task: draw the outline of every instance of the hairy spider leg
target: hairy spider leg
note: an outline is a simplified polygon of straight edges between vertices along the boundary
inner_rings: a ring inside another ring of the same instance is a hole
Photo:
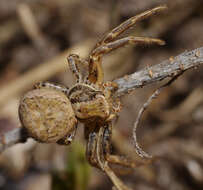
[[[106,44],[97,48],[92,52],[92,56],[97,56],[109,53],[112,51],[124,46],[127,45],[133,44],[134,45],[149,45],[153,44],[164,45],[165,43],[164,41],[156,38],[143,37],[139,37],[129,36]]]
[[[110,122],[108,122],[104,129],[102,143],[103,147],[103,153],[105,157],[105,158],[109,163],[113,164],[117,164],[125,167],[136,168],[140,166],[149,164],[154,160],[152,159],[133,160],[130,160],[129,158],[117,155],[115,155],[111,154],[111,147],[112,129],[112,123]]]
[[[111,144],[112,124],[109,122],[105,127],[103,134],[103,139],[102,143],[103,147],[103,153],[106,159],[109,163],[115,164],[119,164],[119,165],[128,167],[132,168],[136,168],[140,166],[148,164],[152,162],[152,159],[148,159],[138,160],[134,161],[129,159],[128,158],[116,155],[112,155],[111,152]]]
[[[77,125],[76,125],[72,132],[63,138],[58,141],[57,140],[57,144],[64,145],[70,145],[74,139],[74,138],[76,134],[77,129]]]
[[[88,80],[93,83],[99,84],[103,82],[104,75],[103,72],[101,60],[101,55],[94,55],[94,53],[97,48],[102,49],[103,44],[104,46],[108,43],[114,41],[118,36],[124,32],[129,28],[134,25],[138,22],[155,14],[162,11],[167,9],[167,6],[163,5],[150,10],[144,12],[133,17],[132,17],[119,25],[119,26],[115,28],[102,38],[96,45],[94,49],[90,55],[89,60],[89,73]]]
[[[88,80],[91,82],[89,83],[100,84],[103,82],[104,78],[104,74],[102,66],[102,59],[101,55],[95,55],[97,56],[91,55],[89,57],[89,71]]]
[[[80,72],[78,65],[78,64],[82,64],[82,62],[78,55],[74,54],[72,54],[67,57],[67,58],[69,66],[69,67],[76,79],[76,82],[79,83],[83,82],[83,78],[81,73]]]
[[[99,130],[97,142],[96,153],[98,164],[103,171],[107,174],[113,183],[115,187],[119,190],[131,190],[131,188],[127,187],[116,175],[113,170],[109,167],[108,162],[108,160],[107,162],[103,153],[104,150],[103,149],[102,141],[103,141],[105,127],[103,125]]]
[[[122,23],[118,26],[108,33],[97,43],[95,48],[99,47],[99,46],[109,42],[111,42],[115,39],[121,34],[134,25],[138,22],[143,20],[159,12],[163,11],[167,9],[167,6],[163,5],[164,6],[159,6],[150,10],[148,10],[135,16],[130,18],[124,22]]]
[[[86,155],[87,159],[91,165],[95,167],[100,168],[98,165],[96,158],[96,154],[97,138],[97,134],[94,130],[93,132],[90,132],[88,136],[86,151]],[[87,129],[86,127],[85,129]]]
[[[103,128],[101,127],[98,132],[98,127],[95,126],[98,124],[93,124],[93,126],[89,126],[92,124],[88,124],[85,128],[86,137],[88,138],[87,142],[86,155],[89,162],[89,163],[95,167],[102,169],[110,178],[118,190],[132,190],[123,184],[123,183],[115,174],[105,161],[101,150],[102,150],[101,144],[102,142],[101,136],[102,138]],[[100,138],[99,136],[100,134]]]
[[[39,89],[44,88],[57,90],[62,92],[66,94],[67,95],[68,95],[69,89],[70,88],[61,85],[55,84],[48,82],[39,82],[35,84],[34,87],[35,89]]]
[[[151,160],[133,161],[123,157],[116,155],[111,155],[111,144],[112,124],[111,122],[108,122],[104,123],[89,123],[85,124],[85,135],[87,139],[87,143],[86,154],[89,163],[95,167],[102,169],[110,178],[118,190],[131,190],[131,189],[124,185],[122,181],[115,175],[114,171],[110,168],[109,163],[112,164],[117,164],[122,166],[131,168],[135,168],[139,166],[144,165],[151,163]]]
[[[140,45],[148,45],[153,44],[164,45],[165,43],[164,41],[159,39],[154,38],[142,37],[138,37],[130,36],[106,44],[102,46],[97,47],[95,50],[93,50],[89,58],[89,74],[88,79],[93,83],[99,84],[103,82],[103,77],[104,79],[103,69],[101,63],[101,58],[103,54],[106,54],[123,46],[131,44]]]

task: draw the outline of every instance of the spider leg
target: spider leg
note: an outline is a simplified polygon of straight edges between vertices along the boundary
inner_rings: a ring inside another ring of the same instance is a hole
[[[89,58],[89,73],[88,80],[93,83],[99,84],[103,82],[104,75],[101,63],[101,58],[103,54],[106,54],[110,52],[123,46],[131,44],[140,45],[148,45],[153,44],[164,45],[165,43],[164,41],[159,39],[153,38],[143,37],[139,37],[129,36],[115,41],[113,42],[108,43],[104,45],[100,46],[93,50]]]
[[[108,164],[105,160],[102,153],[102,145],[101,147],[103,132],[103,128],[101,127],[98,132],[98,124],[92,123],[92,125],[91,127],[91,122],[90,124],[86,124],[85,129],[85,135],[87,139],[87,142],[86,155],[89,162],[93,166],[103,170],[110,178],[115,186],[116,186],[117,190],[132,190],[123,184],[123,183],[115,174],[112,169],[108,166]]]
[[[111,31],[106,35],[97,43],[95,48],[99,47],[101,45],[112,41],[118,37],[121,34],[134,25],[138,22],[143,20],[159,12],[163,11],[167,9],[167,6],[163,5],[165,6],[159,6],[150,10],[148,10],[135,16],[130,18],[124,22],[122,23]]]
[[[88,140],[87,142],[86,155],[89,162],[93,166],[103,170],[109,177],[113,183],[117,190],[132,190],[126,186],[116,175],[112,169],[111,169],[107,160],[106,159],[106,153],[109,152],[110,152],[110,143],[105,143],[107,144],[103,145],[104,139],[109,140],[110,140],[111,133],[110,132],[111,124],[108,126],[110,127],[108,133],[106,131],[106,127],[105,129],[106,124],[101,126],[100,125],[99,123],[90,123],[85,125],[85,135]]]
[[[80,59],[78,55],[74,54],[72,54],[67,57],[67,58],[70,70],[71,70],[76,79],[76,82],[79,83],[80,83],[86,80],[88,74],[84,71],[87,71],[88,64],[87,61]]]
[[[96,154],[97,138],[97,134],[94,130],[93,132],[90,132],[88,136],[87,145],[86,152],[86,156],[90,164],[95,167],[99,168],[96,158]]]
[[[110,163],[113,164],[117,164],[125,167],[136,168],[140,166],[149,164],[154,160],[153,158],[151,159],[133,160],[130,160],[129,158],[117,155],[112,155],[111,152],[111,144],[112,124],[110,123],[108,123],[105,127],[103,134],[103,143],[102,141],[104,155],[106,160]]]
[[[76,126],[71,133],[70,133],[62,139],[61,138],[58,142],[57,140],[57,144],[63,145],[67,145],[71,144],[74,139],[75,135],[76,135],[77,127],[78,126]]]
[[[89,58],[89,72],[88,79],[91,83],[100,84],[103,82],[104,75],[101,63],[101,60],[102,54],[107,53],[124,45],[132,43],[142,44],[146,44],[155,43],[162,45],[164,44],[164,42],[160,40],[156,39],[152,39],[150,42],[150,38],[146,38],[146,39],[145,43],[141,40],[144,38],[134,37],[129,37],[118,40],[114,42],[111,41],[113,41],[121,34],[129,28],[137,23],[137,22],[149,17],[150,16],[167,9],[167,7],[165,6],[160,6],[153,9],[144,12],[131,18],[124,22],[114,29],[100,40],[96,45]]]
[[[99,84],[103,82],[104,78],[104,74],[102,66],[101,56],[96,56],[90,55],[89,60],[89,70],[88,68],[89,72],[88,79],[91,83]]]
[[[101,162],[100,159],[100,149],[97,147],[101,147],[99,145],[100,142],[98,138],[98,132],[97,132],[93,131],[95,132],[90,132],[87,144],[86,155],[89,162],[93,166],[103,170],[110,178],[115,186],[116,186],[117,190],[132,190],[123,184],[123,183],[115,174],[111,168],[109,167],[107,162]],[[98,154],[99,152],[99,156]]]
[[[117,189],[118,190],[131,190],[131,188],[127,187],[116,175],[113,170],[109,167],[108,163],[109,162],[105,160],[105,157],[103,153],[103,148],[102,144],[104,131],[104,127],[102,126],[99,130],[97,142],[96,153],[98,164],[103,171],[107,174],[113,183],[114,185]]]
[[[164,45],[165,43],[164,41],[159,39],[146,37],[138,37],[131,36],[127,37],[117,40],[113,42],[108,43],[102,46],[100,46],[94,50],[91,54],[94,60],[94,57],[101,56],[101,55],[109,53],[114,50],[124,46],[127,45],[133,44],[136,45],[149,45],[153,44]]]
[[[69,88],[61,85],[51,83],[47,82],[39,82],[35,84],[34,87],[35,89],[39,89],[44,88],[58,90],[66,94],[67,96],[68,94]]]

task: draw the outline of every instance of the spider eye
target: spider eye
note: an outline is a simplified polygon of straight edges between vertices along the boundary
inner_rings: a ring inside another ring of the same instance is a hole
[[[68,98],[61,92],[56,90],[50,89],[37,89],[30,91],[22,97],[19,107],[19,115],[22,125],[26,130],[31,137],[38,141],[42,142],[51,143],[56,142],[61,139],[69,135],[75,128],[77,124],[77,121],[70,102]]]

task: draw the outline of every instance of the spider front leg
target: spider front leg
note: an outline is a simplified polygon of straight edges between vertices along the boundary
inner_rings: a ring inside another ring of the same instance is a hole
[[[93,51],[91,55],[93,60],[94,58],[95,57],[100,56],[104,54],[110,53],[110,52],[126,45],[131,45],[129,44],[138,45],[152,45],[150,44],[164,45],[165,43],[164,41],[159,39],[146,37],[138,37],[130,36],[128,37],[127,37],[117,40],[113,42],[108,43],[102,46],[100,46]]]
[[[105,44],[115,40],[116,38],[138,22],[143,20],[155,14],[165,10],[167,9],[167,6],[159,6],[149,10],[148,10],[142,13],[130,18],[124,22],[122,23],[111,31],[106,35],[96,44],[95,49],[103,44]]]
[[[149,17],[157,13],[167,9],[167,7],[165,6],[160,6],[153,9],[144,12],[129,19],[121,24],[106,35],[97,43],[89,58],[89,73],[88,80],[93,83],[97,84],[101,84],[103,81],[104,76],[103,71],[101,64],[101,62],[102,54],[107,53],[124,45],[130,43],[134,41],[133,37],[129,37],[132,38],[127,40],[124,39],[118,40],[115,42],[113,42],[119,35],[123,33],[129,28],[137,23],[137,22]],[[163,41],[156,42],[159,44],[163,44]],[[147,42],[147,44],[149,43],[151,42]],[[153,40],[152,43],[154,43]],[[140,42],[135,42],[138,43]]]
[[[89,71],[88,80],[92,83],[97,84],[101,84],[103,82],[104,78],[104,74],[102,66],[102,62],[101,58],[103,57],[96,55],[98,56],[90,55],[89,60]]]
[[[153,38],[143,37],[139,37],[129,36],[115,41],[113,42],[108,43],[104,45],[102,45],[93,50],[89,58],[89,74],[88,79],[93,83],[99,84],[103,82],[103,71],[101,63],[101,59],[102,55],[109,53],[112,51],[117,49],[126,45],[132,44],[139,45],[148,45],[153,44],[164,45],[165,43],[164,41],[159,39]]]

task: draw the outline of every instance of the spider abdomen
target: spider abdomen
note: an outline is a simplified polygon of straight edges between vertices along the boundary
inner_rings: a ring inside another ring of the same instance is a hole
[[[22,124],[31,137],[38,141],[43,142],[51,143],[56,142],[69,136],[75,128],[77,121],[73,110],[71,104],[69,100],[65,94],[59,91],[51,89],[45,89],[37,89],[30,91],[21,98],[19,109],[19,116]]]

